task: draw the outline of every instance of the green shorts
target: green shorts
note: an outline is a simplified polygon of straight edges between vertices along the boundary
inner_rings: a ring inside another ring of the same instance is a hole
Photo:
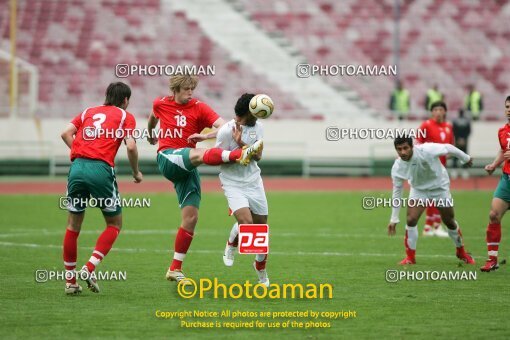
[[[493,197],[502,199],[506,202],[510,203],[510,184],[509,175],[504,173],[503,173],[501,177],[497,187],[494,193]]]
[[[191,164],[189,155],[191,148],[183,148],[179,149],[166,149],[158,152],[157,161],[160,172],[169,180],[174,184],[175,191],[176,191],[180,208],[187,206],[194,206],[199,209],[201,198],[201,194],[200,177],[196,167]]]
[[[67,193],[66,203],[64,204],[69,212],[78,214],[83,212],[88,205],[100,207],[104,216],[114,216],[121,213],[121,208],[119,192],[114,169],[105,162],[100,160],[87,159],[83,158],[76,158],[72,163],[68,174]]]

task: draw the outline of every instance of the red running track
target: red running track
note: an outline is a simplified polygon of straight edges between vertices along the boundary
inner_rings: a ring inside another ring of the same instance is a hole
[[[361,177],[321,178],[276,178],[266,177],[264,181],[266,191],[385,191],[392,190],[391,179],[387,177],[369,177],[365,178]],[[0,182],[0,194],[64,194],[66,190],[66,182],[64,178],[62,181],[44,181],[30,180],[14,182]],[[164,180],[155,180],[151,179],[138,184],[125,180],[119,180],[119,191],[122,193],[158,193],[173,192],[173,186],[171,182]],[[485,177],[476,177],[465,180],[462,179],[452,180],[451,190],[487,190],[491,191],[496,188],[499,178],[498,176],[490,176]],[[221,186],[218,178],[208,178],[202,180],[202,192],[221,192]]]

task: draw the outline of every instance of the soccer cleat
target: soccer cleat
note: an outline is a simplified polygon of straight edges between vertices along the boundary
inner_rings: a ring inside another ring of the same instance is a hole
[[[439,237],[444,238],[448,238],[449,236],[448,232],[444,230],[444,228],[440,225],[438,226],[433,228],[433,235]]]
[[[434,236],[434,231],[433,227],[429,225],[425,225],[423,229],[423,236]]]
[[[258,276],[259,280],[258,284],[262,284],[269,288],[270,284],[269,278],[268,277],[267,272],[265,269],[259,270],[257,270],[255,262],[254,261],[253,266]]]
[[[91,273],[88,269],[86,265],[84,265],[78,274],[79,278],[87,283],[87,288],[93,292],[95,293],[99,293],[100,289],[97,283],[97,281],[93,272]]]
[[[172,271],[169,268],[166,274],[166,279],[170,281],[175,281],[179,284],[182,280],[182,284],[185,285],[191,284],[186,277],[182,271],[177,269]]]
[[[262,140],[258,140],[252,145],[248,147],[247,146],[243,147],[242,153],[240,158],[235,161],[239,163],[242,165],[247,166],[250,162],[253,156],[263,149],[263,142]]]
[[[82,287],[78,284],[66,283],[65,289],[65,293],[68,295],[73,295],[80,294],[82,291]]]
[[[456,252],[456,254],[457,258],[458,258],[467,264],[471,264],[474,265],[475,263],[475,261],[471,255],[465,252],[465,250],[461,248],[458,248]]]
[[[488,272],[496,270],[499,268],[499,263],[498,265],[497,259],[488,259],[483,267],[482,267],[479,269],[483,272]]]
[[[413,256],[413,258],[408,256],[402,260],[399,264],[402,265],[409,265],[416,264],[415,258]]]
[[[227,266],[233,266],[234,262],[234,256],[236,247],[229,245],[227,241],[227,243],[225,249],[225,251],[223,257],[223,261],[226,267]]]

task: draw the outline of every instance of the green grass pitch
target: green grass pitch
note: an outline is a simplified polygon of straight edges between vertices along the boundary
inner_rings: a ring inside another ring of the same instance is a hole
[[[363,195],[388,197],[389,193],[274,193],[268,194],[270,208],[271,250],[267,268],[272,283],[329,283],[334,286],[333,299],[215,299],[208,295],[204,298],[183,299],[177,294],[175,284],[165,281],[164,274],[171,258],[175,232],[179,224],[179,212],[174,194],[137,195],[151,198],[151,208],[124,209],[124,227],[113,249],[98,270],[127,271],[127,281],[100,281],[102,293],[94,294],[85,289],[80,296],[64,296],[63,281],[35,282],[34,273],[37,269],[62,270],[61,248],[67,212],[58,209],[58,195],[16,196],[0,196],[2,215],[0,219],[0,306],[0,338],[61,338],[67,336],[101,338],[235,338],[390,338],[508,338],[510,330],[507,320],[510,303],[510,268],[504,264],[497,272],[482,273],[478,270],[486,256],[485,231],[492,192],[455,192],[456,216],[462,228],[467,249],[477,260],[476,268],[462,265],[455,257],[451,239],[426,238],[419,236],[416,264],[410,271],[477,271],[477,281],[404,281],[389,284],[385,280],[386,269],[400,269],[396,264],[404,257],[403,237],[404,223],[398,224],[398,237],[390,238],[385,233],[391,210],[384,208],[366,211],[360,207]],[[192,278],[217,278],[224,284],[242,283],[246,280],[255,281],[256,276],[251,265],[254,256],[237,255],[234,267],[228,268],[222,264],[222,251],[234,218],[227,216],[226,200],[221,193],[204,194],[196,234],[183,269]],[[156,318],[155,311],[226,311],[356,311],[358,317],[342,320],[320,320],[330,322],[330,328],[300,329],[196,329],[182,328],[179,320]],[[79,242],[78,267],[86,261],[104,224],[99,209],[87,211]],[[509,220],[504,220],[501,259],[508,256]]]

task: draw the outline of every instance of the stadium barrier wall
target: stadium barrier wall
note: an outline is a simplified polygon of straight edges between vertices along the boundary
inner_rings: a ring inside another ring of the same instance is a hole
[[[269,120],[263,122],[265,138],[264,158],[260,165],[266,175],[272,175],[334,176],[343,175],[388,175],[395,156],[391,138],[382,140],[346,138],[335,141],[327,140],[327,128],[349,129],[354,133],[360,129],[416,129],[418,122],[377,121],[369,119],[361,119],[345,121],[281,120]],[[9,119],[0,119],[0,175],[55,175],[66,174],[69,166],[69,151],[60,138],[61,132],[71,119],[45,119],[39,122],[32,119]],[[497,131],[505,122],[475,122],[473,126],[473,132],[469,142],[469,153],[477,160],[473,174],[483,173],[483,166],[494,157],[498,149]],[[138,142],[141,166],[147,174],[158,173],[155,161],[156,148],[143,140]],[[116,161],[119,174],[129,173],[129,167],[125,150],[122,146]],[[200,167],[202,174],[217,174],[218,167]],[[138,117],[138,128],[144,128],[147,119]],[[210,147],[214,145],[213,141],[199,144],[199,147]]]

